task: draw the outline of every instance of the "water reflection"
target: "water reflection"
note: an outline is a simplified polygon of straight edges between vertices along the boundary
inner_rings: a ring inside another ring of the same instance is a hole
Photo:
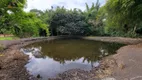
[[[29,45],[22,49],[20,50],[23,52],[28,55],[29,55],[30,59],[28,64],[26,66],[29,72],[34,75],[36,76],[39,74],[40,74],[43,80],[45,79],[46,80],[50,77],[54,77],[59,73],[63,72],[70,69],[75,69],[77,68],[85,70],[89,70],[93,67],[95,67],[99,65],[99,60],[108,55],[115,53],[115,52],[119,47],[123,46],[122,44],[110,43],[100,42],[96,41],[80,40],[76,40],[73,39],[69,40],[56,40],[49,42],[44,42],[36,43]]]

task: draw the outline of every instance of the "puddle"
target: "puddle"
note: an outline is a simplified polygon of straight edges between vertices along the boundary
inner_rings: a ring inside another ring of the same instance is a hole
[[[115,51],[122,46],[124,45],[122,44],[114,43],[110,43],[95,41],[86,40],[74,39],[68,39],[64,40],[57,40],[40,42],[29,45],[21,49],[21,51],[30,56],[29,62],[25,66],[31,75],[35,76],[35,77],[40,75],[41,78],[42,76],[42,80],[46,80],[49,78],[55,77],[60,73],[61,73],[70,69],[75,69],[77,68],[85,70],[90,70],[94,67],[100,66],[99,65],[99,60],[106,56],[116,53]]]

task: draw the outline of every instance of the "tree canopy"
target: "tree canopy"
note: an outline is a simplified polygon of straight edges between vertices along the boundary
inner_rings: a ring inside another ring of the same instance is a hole
[[[53,35],[80,35],[84,36],[88,35],[107,36],[121,36],[134,37],[141,36],[142,34],[142,0],[107,0],[106,4],[102,6],[100,6],[99,0],[95,3],[92,3],[92,5],[88,5],[86,2],[86,8],[84,11],[76,8],[72,9],[67,9],[63,6],[59,6],[55,7],[51,6],[51,9],[46,9],[48,10],[42,11],[37,9],[33,9],[28,12],[26,12],[22,9],[27,6],[26,5],[27,0],[2,0],[0,3],[0,33],[3,34],[14,34],[15,36],[22,37],[46,36]]]
[[[106,12],[107,13],[106,26],[107,26],[106,29],[109,33],[112,33],[112,31],[115,32],[113,31],[117,32],[126,33],[134,35],[136,31],[136,29],[140,29],[138,28],[142,27],[141,23],[142,21],[142,1],[140,0],[108,0],[105,6]]]

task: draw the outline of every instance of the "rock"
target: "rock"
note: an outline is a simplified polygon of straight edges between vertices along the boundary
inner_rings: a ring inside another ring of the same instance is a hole
[[[113,78],[107,77],[109,78],[100,79],[103,80],[115,80],[117,79]]]
[[[41,78],[40,73],[39,75],[38,73],[37,78]]]
[[[125,67],[124,63],[118,63],[118,68],[120,69],[124,69]]]
[[[56,78],[54,79],[49,79],[52,80],[96,80],[95,75],[95,74],[88,71],[86,71],[78,69],[71,69],[73,70],[69,70],[62,73]]]

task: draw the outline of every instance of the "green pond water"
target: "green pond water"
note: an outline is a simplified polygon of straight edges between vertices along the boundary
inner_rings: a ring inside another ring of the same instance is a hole
[[[122,44],[114,43],[110,43],[104,42],[87,40],[77,39],[59,39],[61,40],[56,40],[39,42],[29,45],[21,49],[25,54],[29,55],[29,64],[28,62],[25,66],[31,75],[35,76],[40,75],[40,76],[42,80],[46,80],[49,78],[55,77],[60,73],[61,73],[70,69],[77,69],[75,68],[86,70],[90,70],[94,67],[100,66],[99,65],[99,60],[100,60],[104,57],[110,55],[115,54],[117,49],[118,49],[122,46],[125,46]]]

